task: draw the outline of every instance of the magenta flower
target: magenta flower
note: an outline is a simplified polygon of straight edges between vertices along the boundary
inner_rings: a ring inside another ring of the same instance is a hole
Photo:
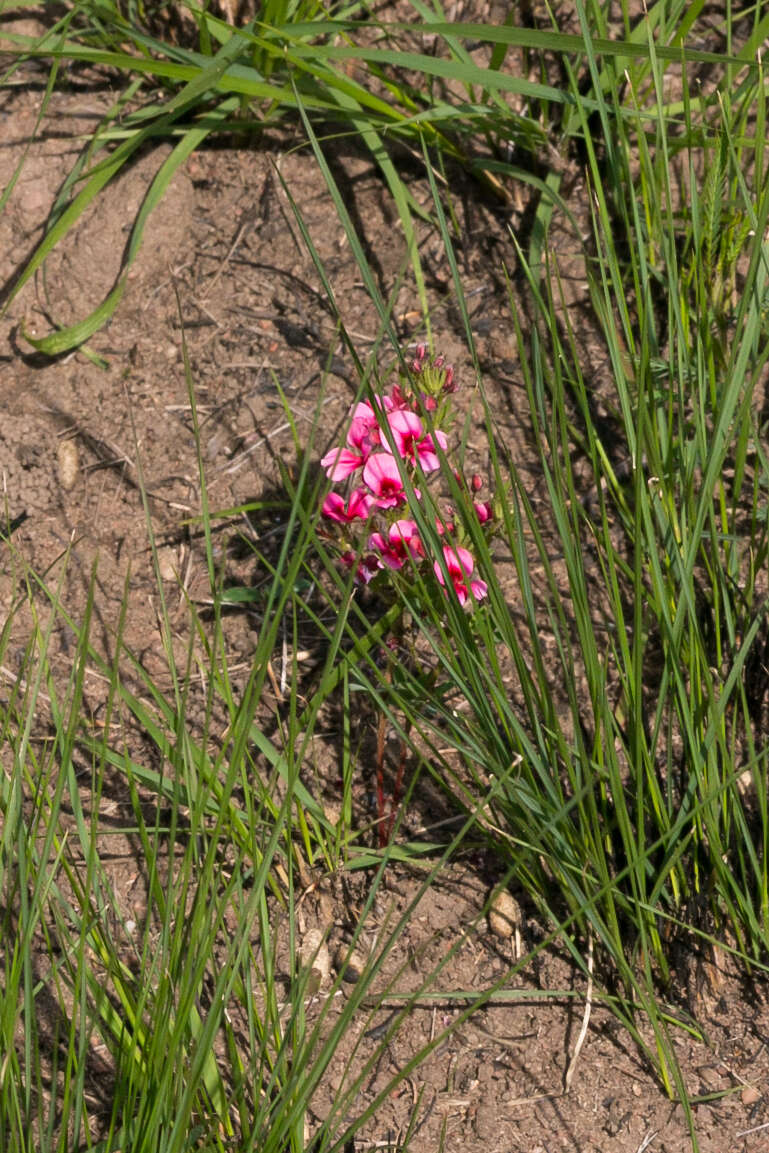
[[[405,459],[418,464],[424,472],[434,471],[440,467],[432,436],[425,433],[421,420],[416,413],[404,410],[397,410],[389,416],[389,424],[398,453]],[[442,432],[436,431],[435,438],[440,447],[445,451],[448,441]]]
[[[380,567],[377,557],[371,554],[359,558],[351,550],[341,554],[340,561],[348,569],[356,568],[354,579],[355,583],[367,585],[377,573]]]
[[[365,461],[372,451],[381,444],[381,434],[378,423],[371,423],[363,418],[353,418],[347,436],[347,442],[350,447],[358,452]]]
[[[380,568],[387,567],[393,570],[399,570],[403,565],[405,558],[392,548],[386,538],[380,533],[374,533],[370,535],[368,542],[368,547],[376,554]]]
[[[424,550],[415,522],[403,519],[395,522],[389,527],[387,539],[380,533],[373,533],[369,538],[368,547],[379,554],[382,564],[394,570],[402,568],[408,557],[415,559],[424,556]]]
[[[469,581],[469,589],[468,582],[474,568],[474,561],[469,551],[461,547],[455,549],[448,546],[443,546],[443,553],[446,567],[454,589],[461,605],[465,604],[470,593],[479,601],[487,594],[487,584],[479,579]],[[437,560],[434,564],[434,570],[439,583],[445,587],[445,579],[441,564]]]
[[[409,408],[409,400],[400,385],[396,383],[392,389],[391,398],[386,398],[388,402],[385,408],[390,412]]]
[[[395,507],[405,502],[406,498],[401,477],[395,459],[390,453],[380,452],[369,457],[365,465],[363,473],[363,480],[373,494],[377,507],[384,509]]]
[[[422,481],[421,473],[433,473],[441,467],[441,454],[448,451],[448,440],[441,428],[451,408],[449,395],[457,388],[452,369],[441,356],[431,357],[426,346],[419,344],[409,368],[385,395],[373,395],[350,406],[344,441],[322,456],[321,465],[330,479],[343,491],[325,494],[320,512],[325,521],[337,523],[342,563],[357,586],[406,568],[422,571],[430,565],[447,596],[454,592],[462,605],[487,596],[487,585],[474,574],[474,559],[469,550],[447,543],[454,538],[455,511],[449,506],[436,517],[436,531],[441,535],[442,559],[436,563],[436,553],[422,542],[416,522],[405,511],[411,501],[421,502],[421,492],[411,481]],[[467,478],[456,472],[457,483],[481,524],[494,521],[492,502],[480,497],[485,482],[479,473]],[[327,525],[324,536],[332,535]]]
[[[350,408],[350,415],[353,420],[362,420],[367,423],[374,425],[378,424],[377,416],[373,405],[368,401],[361,401]],[[382,398],[382,404],[385,408],[389,407],[388,398]]]
[[[322,515],[328,519],[341,523],[349,523],[356,520],[367,520],[374,505],[374,498],[363,488],[356,488],[351,494],[346,505],[342,496],[333,492],[329,493],[324,501],[321,510]]]
[[[374,397],[374,403],[367,400],[359,402],[350,409],[350,414],[353,419],[364,419],[371,423],[379,423],[380,417],[393,409],[397,406],[392,397],[387,395]]]
[[[379,415],[372,404],[366,400],[355,405],[350,412],[352,418],[346,439],[349,446],[359,452],[365,460],[375,448],[379,447],[382,443],[380,424],[380,419],[386,419],[386,414],[393,408],[393,403],[388,396],[381,399],[382,410]]]
[[[387,396],[381,399],[381,412],[378,414],[373,405],[367,401],[359,402],[350,409],[351,422],[346,435],[346,447],[338,447],[331,450],[321,459],[321,466],[326,469],[326,475],[333,481],[338,482],[345,479],[363,466],[372,452],[382,444],[380,420],[386,419],[388,413],[393,407],[393,401]]]
[[[398,544],[414,558],[424,556],[424,550],[417,525],[412,519],[401,519],[396,521],[390,526],[388,534],[391,544]]]
[[[320,460],[321,466],[326,470],[326,474],[332,481],[337,482],[345,479],[364,465],[365,461],[363,456],[348,449],[336,447],[329,452]]]

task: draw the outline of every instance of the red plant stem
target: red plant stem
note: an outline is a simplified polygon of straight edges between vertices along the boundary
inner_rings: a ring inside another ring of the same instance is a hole
[[[390,816],[387,827],[386,842],[391,839],[402,794],[403,778],[404,778],[407,755],[407,749],[406,742],[402,740],[398,768],[393,788]]]

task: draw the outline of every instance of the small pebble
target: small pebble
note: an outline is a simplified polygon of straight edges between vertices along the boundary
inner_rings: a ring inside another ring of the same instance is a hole
[[[74,439],[60,440],[57,448],[58,466],[58,476],[61,487],[67,492],[72,490],[76,485],[79,474],[79,453],[77,443]]]
[[[359,950],[351,950],[348,945],[342,944],[337,949],[334,958],[334,965],[337,971],[342,973],[343,982],[354,983],[359,980],[366,965],[366,958]]]
[[[762,1094],[755,1086],[746,1085],[741,1092],[741,1100],[743,1105],[748,1106],[756,1104],[761,1098]]]
[[[308,981],[308,991],[314,995],[328,979],[330,971],[330,960],[328,948],[323,938],[323,932],[319,929],[310,929],[305,935],[298,950],[299,960],[303,969],[311,966],[310,975]]]
[[[523,918],[519,904],[506,889],[501,889],[494,895],[488,915],[489,927],[492,933],[499,938],[505,940],[510,939],[521,926]]]
[[[177,577],[177,560],[175,550],[170,547],[158,548],[157,554],[158,558],[158,568],[161,579],[165,581],[174,581]]]

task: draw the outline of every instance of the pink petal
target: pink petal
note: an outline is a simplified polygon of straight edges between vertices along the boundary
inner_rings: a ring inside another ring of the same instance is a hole
[[[393,385],[390,396],[384,398],[384,404],[385,408],[388,412],[392,412],[409,407],[409,402],[400,385],[397,383]]]
[[[374,495],[376,503],[379,508],[390,508],[405,502],[405,495],[402,482],[396,461],[390,453],[381,452],[369,457],[364,467],[363,476],[364,482]]]
[[[476,600],[480,600],[487,595],[488,588],[487,583],[479,579],[470,582],[470,588],[472,593]]]
[[[485,502],[474,502],[474,508],[479,521],[482,525],[487,522],[492,518],[492,508],[490,500]]]
[[[421,420],[416,413],[405,410],[398,410],[390,415],[389,424],[398,453],[405,458],[413,459],[416,445],[423,435],[423,428]]]
[[[424,431],[421,419],[418,414],[410,410],[400,409],[392,413],[389,418],[389,422],[391,429],[395,432],[402,434],[410,435],[418,438],[422,436]]]
[[[348,519],[367,519],[375,503],[371,495],[364,488],[360,487],[353,490],[350,496],[348,504]]]
[[[350,409],[350,415],[353,420],[363,420],[369,423],[377,423],[376,415],[373,406],[367,401],[360,401]]]
[[[349,523],[355,520],[363,520],[367,519],[374,504],[374,498],[363,488],[357,488],[352,492],[346,505],[340,494],[332,492],[325,498],[321,510],[322,515],[331,520],[341,523]]]
[[[376,424],[372,425],[366,420],[357,418],[352,421],[347,434],[347,444],[353,449],[357,450],[362,456],[367,457],[374,446],[380,442],[378,426]]]
[[[380,533],[375,533],[370,536],[368,543],[369,548],[377,552],[380,563],[396,571],[403,567],[404,557],[398,551],[390,545]]]
[[[439,459],[435,450],[435,444],[432,435],[426,435],[423,439],[417,446],[417,451],[419,463],[423,471],[427,472],[437,470],[440,466]],[[440,430],[436,430],[434,436],[435,440],[445,453],[447,446],[447,438]]]
[[[465,604],[468,598],[468,580],[474,568],[474,561],[469,551],[459,546],[455,549],[444,545],[443,550],[445,563],[455,591],[461,605]],[[469,581],[469,588],[475,598],[479,600],[487,594],[487,585],[481,580]],[[435,561],[434,570],[439,583],[445,587],[445,579],[439,562]]]
[[[364,461],[363,457],[356,453],[344,448],[334,448],[321,459],[321,466],[326,469],[326,475],[334,482],[345,479],[363,465]]]
[[[321,508],[321,514],[328,519],[342,523],[346,520],[344,499],[337,493],[332,492],[327,495]]]
[[[429,472],[437,470],[440,466],[440,462],[435,452],[430,438],[426,437],[421,443],[416,446],[417,460],[423,472]]]
[[[424,556],[424,550],[416,523],[411,519],[396,520],[391,526],[388,533],[390,542],[399,545],[413,557]]]

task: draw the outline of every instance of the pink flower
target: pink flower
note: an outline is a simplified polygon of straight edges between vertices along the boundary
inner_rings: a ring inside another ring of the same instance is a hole
[[[486,501],[484,502],[473,502],[476,514],[480,523],[483,524],[490,520],[493,514],[492,506],[490,501]]]
[[[381,444],[381,434],[378,424],[371,425],[365,420],[356,418],[351,423],[347,436],[347,442],[353,450],[358,452],[364,461],[368,458],[372,451]]]
[[[365,461],[373,450],[382,444],[380,425],[380,419],[386,419],[386,414],[393,408],[393,403],[387,396],[381,399],[382,412],[378,414],[372,404],[367,401],[358,402],[349,412],[352,418],[346,439],[349,446],[361,453]]]
[[[395,407],[395,402],[389,397],[384,397],[376,403],[381,406],[379,412],[369,401],[363,401],[351,407],[350,412],[351,421],[346,436],[346,447],[333,448],[321,460],[321,466],[326,469],[326,475],[335,482],[342,481],[363,466],[373,451],[382,445],[382,437],[380,424]]]
[[[363,473],[363,481],[373,493],[377,507],[382,508],[392,508],[407,501],[397,463],[393,456],[385,451],[370,456],[365,465]]]
[[[381,533],[373,533],[369,538],[368,547],[379,554],[382,564],[394,570],[400,570],[409,556],[413,559],[424,556],[424,551],[415,521],[407,520],[398,520],[389,527],[387,540]]]
[[[358,558],[355,553],[348,551],[341,555],[340,559],[342,563],[346,568],[351,569],[357,565],[354,578],[355,583],[367,585],[373,578],[381,567],[376,557],[370,554]]]
[[[387,408],[390,412],[409,408],[409,402],[408,398],[404,393],[399,383],[395,383],[392,388],[391,397],[385,399],[388,401]]]
[[[388,534],[391,544],[397,544],[410,554],[413,558],[424,556],[424,550],[416,523],[409,519],[401,519],[396,521],[390,526]]]
[[[348,449],[337,447],[328,452],[320,461],[322,467],[326,469],[326,474],[332,481],[337,482],[345,479],[353,473],[365,463],[364,457],[358,453],[353,452]]]
[[[397,553],[394,549],[391,549],[389,543],[381,533],[372,533],[368,541],[368,546],[377,556],[380,568],[385,566],[394,570],[399,570],[402,566],[404,562],[404,558]]]
[[[419,464],[424,472],[434,471],[440,467],[432,436],[425,433],[419,416],[414,412],[403,410],[397,410],[389,416],[389,424],[398,452],[403,458]],[[448,440],[442,432],[436,430],[435,437],[436,441],[445,452]]]
[[[487,594],[487,584],[480,579],[470,580],[468,589],[468,579],[473,572],[474,564],[472,556],[469,551],[461,547],[455,549],[448,546],[443,546],[443,553],[446,567],[454,589],[461,605],[465,605],[470,591],[477,601],[482,599]],[[435,574],[440,584],[445,587],[445,578],[440,562],[436,561],[434,565]]]
[[[363,488],[356,488],[350,495],[349,500],[346,506],[342,496],[333,492],[328,494],[321,508],[322,515],[328,519],[341,523],[349,523],[355,520],[363,520],[367,519],[374,505],[374,498]]]
[[[350,414],[353,419],[364,419],[378,423],[382,415],[396,407],[391,397],[385,396],[375,396],[373,403],[367,400],[359,402],[350,409]]]
[[[375,425],[378,424],[377,416],[373,405],[368,401],[361,401],[351,407],[349,414],[352,420],[361,420],[369,424]],[[386,406],[384,399],[383,404]]]

